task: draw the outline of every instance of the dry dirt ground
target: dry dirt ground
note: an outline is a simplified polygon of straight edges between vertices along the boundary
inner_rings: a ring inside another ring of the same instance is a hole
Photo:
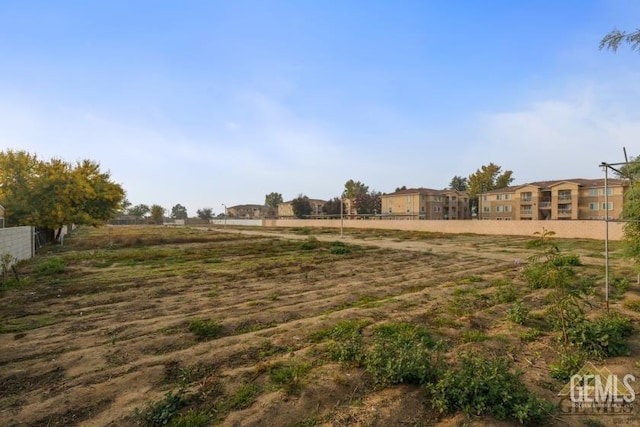
[[[427,327],[433,338],[447,344],[442,357],[450,361],[463,352],[509,357],[530,391],[555,404],[563,383],[550,377],[549,365],[558,358],[558,333],[544,330],[532,341],[520,338],[544,319],[545,290],[532,290],[522,281],[522,269],[533,252],[524,246],[530,238],[348,230],[340,245],[335,230],[262,230],[219,228],[205,229],[125,226],[79,230],[61,246],[52,247],[18,268],[20,282],[5,282],[0,298],[0,426],[124,426],[147,425],[202,426],[315,426],[514,425],[514,421],[497,421],[492,418],[439,413],[432,408],[421,385],[382,385],[360,365],[332,360],[326,337],[333,326],[359,321],[365,336],[377,325],[403,321]],[[580,274],[594,276],[600,289],[604,271],[603,242],[570,240],[558,242],[564,250],[581,256]],[[631,279],[631,287],[610,305],[636,322],[640,317],[630,302],[640,300],[640,290],[628,262],[621,258],[619,245],[612,244],[612,275]],[[552,414],[551,425],[640,425],[640,408],[629,416]],[[632,373],[640,379],[640,345],[634,334],[629,340],[631,356],[595,361],[619,374]],[[507,321],[507,312],[514,304],[496,298],[506,282],[532,311],[532,323],[520,325]],[[604,311],[601,292],[591,299],[594,313]]]

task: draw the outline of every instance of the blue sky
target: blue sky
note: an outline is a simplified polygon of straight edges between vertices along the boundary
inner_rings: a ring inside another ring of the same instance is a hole
[[[624,47],[616,54],[598,49],[599,39],[614,28],[633,31],[640,26],[640,3],[634,0],[332,1],[328,0],[252,1],[58,1],[0,0],[0,149],[25,149],[45,159],[57,157],[71,162],[87,158],[97,161],[124,187],[132,204],[185,205],[192,216],[198,208],[210,207],[218,214],[224,204],[263,203],[266,194],[276,190],[287,200],[300,194],[327,199],[340,194],[347,179],[359,180],[380,191],[389,193],[399,186],[445,188],[454,175],[467,176],[491,161],[514,171],[515,184],[550,179],[602,177],[599,163],[623,161],[623,146],[631,156],[640,154],[640,54]]]

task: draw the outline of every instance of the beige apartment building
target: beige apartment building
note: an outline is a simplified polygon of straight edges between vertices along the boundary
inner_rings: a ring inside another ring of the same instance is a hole
[[[609,179],[607,183],[607,200],[605,206],[605,179],[571,179],[567,180],[543,181],[498,189],[483,193],[479,197],[479,219],[508,220],[537,220],[604,219],[606,214],[610,219],[617,219],[621,216],[625,192],[628,187],[628,181],[619,179]]]
[[[293,200],[289,201],[278,204],[277,210],[278,214],[278,218],[295,218],[292,205]],[[319,199],[309,199],[311,207],[311,216],[320,216],[324,215],[322,208],[327,201]]]
[[[227,214],[229,217],[241,219],[256,219],[263,218],[266,211],[265,205],[249,204],[245,204],[241,205],[232,206],[227,208]]]
[[[402,219],[449,220],[466,219],[470,219],[471,215],[469,203],[469,197],[467,193],[453,190],[437,190],[426,188],[416,188],[412,189],[401,190],[381,196],[381,214],[386,217],[390,217]]]

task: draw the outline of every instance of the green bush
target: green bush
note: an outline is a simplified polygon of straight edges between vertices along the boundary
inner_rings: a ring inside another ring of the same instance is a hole
[[[189,322],[188,327],[189,331],[195,334],[199,340],[204,341],[211,339],[217,338],[220,334],[222,330],[222,327],[219,322],[213,319],[206,320],[204,319],[196,319]]]
[[[505,358],[488,358],[463,354],[460,359],[461,365],[459,369],[451,369],[444,372],[436,382],[427,384],[425,388],[434,409],[443,414],[461,411],[468,416],[490,415],[499,420],[516,420],[522,424],[540,425],[547,421],[553,405],[537,397],[528,390],[520,378],[520,373],[510,373],[510,362]]]
[[[528,342],[537,340],[541,335],[541,331],[537,328],[533,328],[526,331],[521,332],[519,336],[522,341],[524,341]]]
[[[366,370],[371,373],[376,383],[383,385],[389,385],[401,383],[408,383],[421,384],[435,379],[439,365],[436,344],[425,327],[405,322],[376,325],[373,329],[373,342],[371,348],[367,351],[364,362]]]
[[[183,414],[180,414],[176,417],[172,419],[167,425],[167,427],[206,427],[211,425],[211,415],[205,411],[199,410],[195,410],[192,408]]]
[[[603,357],[622,356],[629,355],[630,351],[626,343],[626,337],[630,336],[633,332],[633,326],[630,319],[617,313],[610,313],[602,316],[592,321],[586,320],[572,324],[567,331],[570,342],[586,351],[590,355],[597,357]]]
[[[610,296],[614,299],[621,299],[628,290],[630,286],[629,280],[625,278],[621,277],[615,277],[611,282]]]
[[[149,405],[146,411],[141,414],[147,426],[158,427],[167,425],[170,421],[186,403],[183,397],[183,391],[181,390],[174,394],[172,391],[167,392],[164,399]]]
[[[566,383],[569,379],[580,370],[586,361],[586,356],[584,352],[578,349],[572,348],[564,349],[557,360],[549,364],[551,377]]]
[[[340,241],[332,241],[330,247],[330,253],[333,254],[346,254],[350,253],[350,249],[344,242]]]
[[[510,322],[522,325],[527,322],[530,310],[524,304],[521,300],[513,304],[513,306],[507,310],[507,318]]]
[[[312,342],[317,342],[329,340],[328,345],[329,356],[331,360],[343,363],[355,363],[359,365],[362,361],[364,357],[364,344],[361,330],[370,323],[365,320],[348,320],[340,322],[332,327],[326,328],[311,334],[309,338]]]
[[[558,255],[552,258],[551,261],[555,266],[580,266],[581,262],[579,256],[575,254],[567,254],[565,255]]]
[[[492,282],[492,285],[496,287],[497,289],[494,295],[494,298],[497,303],[509,303],[515,301],[517,298],[518,293],[516,287],[511,280],[507,279],[499,279]]]
[[[624,306],[628,309],[636,312],[640,312],[640,299],[635,299],[627,301],[624,302]]]
[[[35,266],[35,270],[37,274],[42,276],[56,274],[64,273],[66,270],[66,266],[65,261],[61,258],[56,257],[52,258],[46,259],[40,262]]]

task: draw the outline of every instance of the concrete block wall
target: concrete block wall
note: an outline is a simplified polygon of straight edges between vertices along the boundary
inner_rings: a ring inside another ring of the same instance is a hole
[[[33,227],[27,226],[17,227],[0,229],[0,256],[6,253],[8,253],[18,260],[30,259],[33,255],[33,237],[34,231]]]
[[[540,232],[544,229],[555,232],[555,237],[562,238],[582,238],[604,240],[606,224],[604,221],[588,220],[570,220],[510,221],[488,220],[467,220],[449,221],[427,220],[363,220],[344,219],[343,228],[380,229],[433,232],[456,234],[466,233],[488,235],[503,235],[526,236],[533,237],[534,232]],[[340,228],[341,221],[337,219],[315,220],[285,219],[263,220],[263,226],[268,227],[317,227]],[[624,222],[608,222],[609,240],[622,240]]]

